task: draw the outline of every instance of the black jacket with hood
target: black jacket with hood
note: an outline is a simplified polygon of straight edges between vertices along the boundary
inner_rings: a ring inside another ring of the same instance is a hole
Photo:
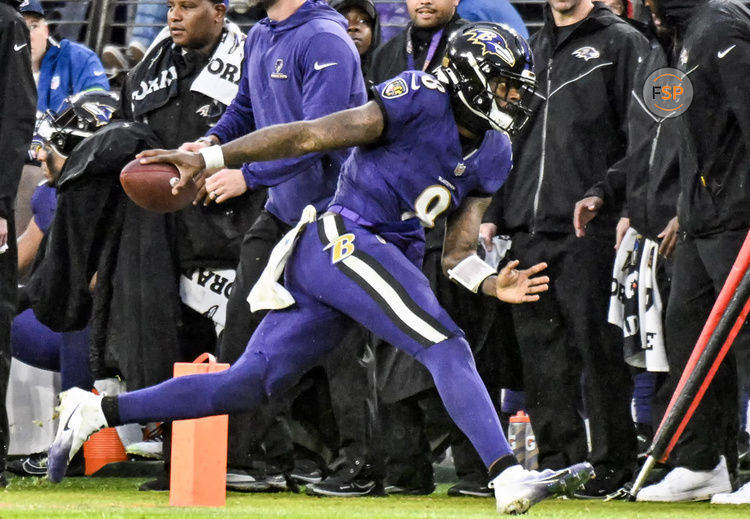
[[[40,321],[55,331],[79,330],[89,324],[91,328],[90,361],[94,379],[107,377],[119,372],[133,389],[153,384],[170,377],[171,361],[165,364],[164,357],[179,358],[180,311],[177,279],[180,274],[170,246],[174,235],[164,215],[150,212],[135,205],[123,191],[119,181],[120,170],[141,150],[161,146],[160,141],[145,123],[112,122],[81,142],[71,153],[56,183],[58,193],[55,217],[36,258],[32,274],[24,292],[29,304]],[[95,272],[98,276],[93,294],[88,285]]]
[[[381,28],[379,16],[373,0],[331,0],[330,6],[343,14],[343,11],[351,7],[356,7],[361,9],[367,13],[373,19],[372,38],[370,46],[366,52],[360,56],[362,69],[368,88],[371,84],[368,81],[367,73],[375,50],[379,47],[381,38]]]
[[[682,44],[677,46],[676,67],[686,72],[693,85],[694,96],[690,106],[681,118],[682,141],[680,151],[680,180],[681,188],[679,210],[680,229],[692,236],[703,236],[728,230],[747,229],[750,225],[750,107],[746,89],[750,81],[750,9],[735,0],[713,0],[704,3],[697,0],[668,0],[662,3],[663,13],[669,23],[676,25],[678,40]]]
[[[603,179],[609,168],[625,155],[627,140],[627,112],[638,63],[649,51],[648,40],[634,28],[614,14],[601,3],[595,2],[592,11],[561,41],[557,41],[557,32],[549,6],[545,6],[545,25],[529,40],[534,54],[538,86],[534,96],[533,113],[522,133],[513,138],[514,166],[508,181],[496,195],[485,220],[497,223],[501,234],[520,232],[573,233],[572,217],[574,205],[590,187]],[[589,226],[587,233],[595,235],[613,235],[620,208],[612,206],[605,208]]]

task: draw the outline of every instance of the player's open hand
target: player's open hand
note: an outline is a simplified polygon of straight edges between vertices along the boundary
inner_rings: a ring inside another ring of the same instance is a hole
[[[204,170],[205,165],[203,157],[199,154],[190,152],[182,152],[174,150],[168,150],[156,149],[154,150],[146,150],[136,155],[142,164],[157,163],[170,163],[177,167],[180,175],[179,181],[172,186],[172,193],[176,195],[187,186],[189,182],[194,182]]]
[[[497,275],[495,287],[495,294],[497,298],[505,302],[512,303],[522,303],[538,301],[540,297],[539,293],[544,292],[548,290],[549,276],[537,276],[535,275],[547,268],[547,263],[539,263],[525,270],[517,270],[516,268],[519,264],[519,260],[512,260]]]

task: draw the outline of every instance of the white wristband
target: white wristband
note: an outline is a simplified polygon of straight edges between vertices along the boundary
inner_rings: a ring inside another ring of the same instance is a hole
[[[476,293],[484,280],[488,277],[497,274],[497,270],[485,262],[475,254],[473,254],[459,262],[454,268],[447,271],[449,278],[457,282],[466,288]]]
[[[220,145],[214,145],[212,146],[206,147],[199,150],[199,153],[203,156],[205,164],[205,169],[211,170],[214,169],[221,169],[225,167],[223,152]]]

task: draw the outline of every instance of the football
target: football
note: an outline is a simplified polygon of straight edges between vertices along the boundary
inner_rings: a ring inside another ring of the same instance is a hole
[[[195,184],[191,183],[177,195],[172,194],[172,186],[179,178],[179,172],[173,164],[164,163],[141,164],[138,158],[126,165],[120,173],[120,182],[125,192],[132,201],[144,209],[159,213],[166,213],[178,211],[190,205],[197,194],[197,188]]]

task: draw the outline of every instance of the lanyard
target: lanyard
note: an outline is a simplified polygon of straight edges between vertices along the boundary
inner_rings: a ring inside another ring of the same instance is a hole
[[[433,35],[428,49],[422,69],[422,71],[426,71],[436,51],[443,34],[444,28],[442,28]],[[415,70],[415,65],[413,52],[412,33],[412,29],[411,26],[407,35],[406,47],[408,70]]]

